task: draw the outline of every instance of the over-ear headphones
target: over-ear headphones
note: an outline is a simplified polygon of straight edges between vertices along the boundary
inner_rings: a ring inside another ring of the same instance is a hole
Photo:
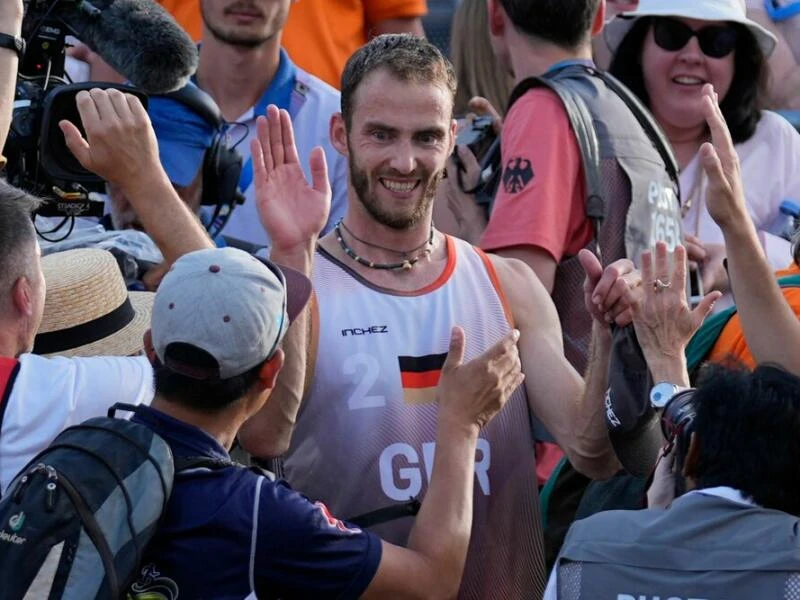
[[[218,235],[228,220],[236,205],[244,203],[244,197],[238,188],[243,162],[242,157],[232,148],[228,146],[225,131],[226,124],[218,106],[211,96],[196,86],[189,84],[175,91],[163,95],[166,97],[181,102],[211,125],[216,132],[212,144],[206,151],[202,168],[202,193],[201,206],[216,206],[207,228],[212,237]]]

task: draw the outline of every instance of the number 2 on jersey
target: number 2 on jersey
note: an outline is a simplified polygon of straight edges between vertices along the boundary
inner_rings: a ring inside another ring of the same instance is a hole
[[[353,377],[360,376],[361,378],[348,400],[348,409],[353,410],[382,407],[386,405],[386,398],[381,395],[370,395],[370,392],[377,381],[380,373],[380,364],[376,357],[363,353],[358,353],[347,357],[343,364],[343,370],[345,375]]]

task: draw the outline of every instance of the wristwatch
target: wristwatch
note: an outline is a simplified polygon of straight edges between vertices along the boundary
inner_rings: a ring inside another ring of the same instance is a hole
[[[24,39],[18,36],[15,36],[4,33],[0,33],[0,48],[5,48],[13,50],[16,52],[21,61],[23,57],[26,49],[26,44]]]
[[[666,382],[659,382],[650,390],[650,402],[652,407],[658,409],[663,409],[672,397],[679,392],[688,389],[672,383]]]

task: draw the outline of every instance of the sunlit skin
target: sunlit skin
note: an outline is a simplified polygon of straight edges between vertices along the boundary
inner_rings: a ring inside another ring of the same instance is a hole
[[[41,251],[38,241],[34,241],[35,251],[29,271],[30,277],[24,287],[26,296],[29,296],[30,313],[27,317],[25,325],[20,332],[22,339],[19,340],[19,347],[25,352],[32,351],[36,334],[40,327],[43,316],[46,292],[46,283],[41,263]]]
[[[650,101],[650,109],[671,141],[681,141],[688,137],[699,139],[706,129],[702,108],[703,85],[711,82],[722,103],[733,80],[735,51],[720,59],[707,57],[700,48],[697,38],[693,36],[682,49],[670,52],[661,48],[655,43],[652,27],[648,32],[643,46],[641,61],[645,85]],[[723,21],[704,21],[683,18],[678,19],[694,30],[713,25],[725,26]]]
[[[231,1],[215,0],[204,0],[200,3],[205,25],[214,37],[228,44],[252,48],[257,47],[279,34],[286,20],[291,0],[235,0]]]
[[[419,231],[420,244],[428,234],[432,203],[448,157],[453,149],[456,123],[452,118],[452,96],[446,88],[437,84],[401,81],[387,71],[381,70],[369,75],[360,85],[355,95],[351,124],[347,132],[342,118],[335,118],[332,128],[334,143],[348,158],[350,166],[351,203],[346,222],[351,229],[358,230],[372,238],[376,237],[375,222],[385,229],[406,232],[402,237],[407,240],[409,231]]]
[[[112,184],[107,184],[107,192],[109,197],[110,213],[113,228],[117,230],[134,229],[144,232],[144,227],[135,211],[122,190]],[[194,213],[198,214],[200,210],[203,190],[202,183],[202,169],[200,169],[192,183],[184,187],[173,184],[174,188],[180,197]]]

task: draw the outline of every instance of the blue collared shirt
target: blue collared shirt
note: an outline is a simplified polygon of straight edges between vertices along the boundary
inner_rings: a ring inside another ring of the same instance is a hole
[[[165,517],[145,556],[136,586],[138,595],[171,589],[182,598],[242,599],[247,597],[270,598],[357,598],[363,593],[376,573],[382,554],[381,540],[374,535],[336,520],[321,503],[313,503],[283,482],[275,482],[244,467],[229,467],[220,469],[195,469],[177,475]],[[202,457],[229,459],[227,451],[206,432],[148,407],[135,414],[134,420],[146,425],[167,441],[175,457]]]

